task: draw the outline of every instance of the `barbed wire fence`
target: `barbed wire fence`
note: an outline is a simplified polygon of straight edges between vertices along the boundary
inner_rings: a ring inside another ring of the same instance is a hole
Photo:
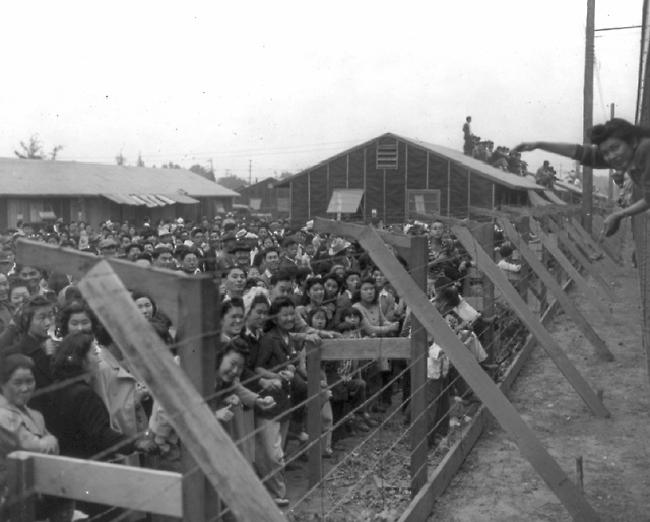
[[[377,489],[383,489],[386,470],[384,464],[388,454],[404,443],[404,439],[410,434],[410,428],[405,428],[402,433],[394,431],[396,418],[401,409],[422,387],[410,391],[397,407],[384,414],[376,427],[350,450],[338,458],[333,466],[325,473],[317,484],[309,489],[292,504],[292,516],[299,514],[299,510],[317,490],[320,496],[319,514],[323,520],[328,520],[347,500],[353,496],[363,482],[378,469],[380,481]],[[347,491],[335,500],[326,497],[327,486],[336,472],[346,466],[358,456],[358,452],[378,438],[394,434],[394,440],[382,440],[384,450],[355,481],[347,486]],[[365,401],[349,412],[353,414],[366,408],[385,391],[390,389],[406,375],[414,365],[419,363],[429,355],[424,351],[418,359],[412,360],[402,369],[392,375],[390,381],[368,396]],[[496,337],[484,346],[487,353],[502,352],[494,358],[499,365],[506,364],[516,352],[516,347],[507,353],[503,353],[503,339]],[[515,316],[511,316],[501,320],[498,331],[509,331],[512,338],[526,337],[527,330]],[[286,460],[285,465],[300,459],[313,446],[321,443],[322,434],[315,437],[313,437]],[[449,420],[453,413],[452,408],[448,408],[434,423],[427,426],[426,437],[419,444],[427,444],[428,437]],[[93,456],[91,460],[99,460],[128,446],[145,432],[127,438],[117,445]],[[457,374],[446,383],[441,391],[430,402],[437,403],[456,386],[462,382],[462,377]],[[201,335],[179,341],[176,346],[199,340],[204,337],[217,335],[218,329]],[[308,398],[292,406],[284,416],[306,406],[314,397]],[[530,271],[520,280],[523,286],[534,281],[536,276]],[[237,442],[243,442],[254,438],[260,429],[247,434]],[[342,417],[328,430],[333,431],[342,426],[346,419]],[[65,381],[54,384],[50,390],[39,390],[39,394],[66,385]],[[423,416],[427,415],[427,409],[411,420],[411,426]],[[364,370],[370,367],[375,361],[367,361],[358,370]],[[214,520],[228,516],[228,510],[222,510]],[[129,514],[121,513],[114,520],[124,520]],[[213,394],[202,398],[206,403],[217,396]],[[341,381],[338,381],[328,385],[326,389],[330,390]],[[267,476],[261,478],[263,483],[271,474],[282,471],[277,469]],[[186,473],[193,474],[200,470],[198,466]],[[441,447],[433,446],[433,452],[441,452]],[[429,462],[422,462],[421,467],[429,466]],[[470,394],[471,390],[466,387],[464,394]],[[312,346],[313,351],[320,348]],[[467,397],[459,396],[461,400]]]

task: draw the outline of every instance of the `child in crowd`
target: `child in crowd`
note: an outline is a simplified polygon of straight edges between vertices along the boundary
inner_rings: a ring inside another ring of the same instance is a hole
[[[449,427],[450,396],[449,389],[449,380],[450,362],[441,347],[433,341],[429,348],[427,362],[426,401],[427,435],[429,447],[436,447],[448,435]]]
[[[514,248],[510,242],[504,242],[499,248],[499,254],[501,258],[498,262],[497,265],[501,270],[505,272],[508,279],[512,281],[518,281],[520,272],[522,268],[521,264],[514,262],[513,258]]]
[[[334,392],[328,389],[327,377],[325,372],[321,372],[321,388],[323,388],[322,398],[321,419],[323,438],[322,456],[325,458],[331,458],[333,454],[332,445],[333,421],[333,412],[330,400]],[[308,325],[320,332],[324,330],[328,321],[328,312],[323,306],[310,311],[308,318]],[[328,337],[337,336],[341,335],[336,332],[327,332]]]

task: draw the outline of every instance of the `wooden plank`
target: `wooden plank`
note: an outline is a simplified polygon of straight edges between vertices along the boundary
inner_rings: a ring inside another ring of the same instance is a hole
[[[426,413],[426,390],[427,368],[428,344],[427,333],[416,317],[411,316],[411,355],[410,384],[411,396],[409,406],[410,410],[411,426],[410,430],[411,446],[410,472],[411,476],[411,496],[415,495],[427,481],[427,466],[421,465],[427,461],[428,445],[427,440],[429,427]],[[428,255],[428,241],[425,236],[413,237],[411,251],[408,258],[410,277],[424,294],[426,292]]]
[[[314,217],[314,230],[318,232],[322,232],[340,236],[355,237],[365,228],[365,225],[356,224],[330,220],[322,218]],[[388,243],[395,247],[406,248],[411,248],[411,236],[385,231],[377,230],[378,234]]]
[[[307,384],[308,388],[307,417],[307,427],[310,439],[310,443],[316,440],[322,441],[322,432],[321,411],[322,407],[321,392],[321,350],[316,346],[310,343],[306,345],[307,361]],[[312,444],[308,450],[308,483],[310,488],[316,486],[322,479],[322,457],[323,451],[322,442],[316,444]]]
[[[184,281],[178,297],[181,314],[178,330],[178,350],[181,362],[181,367],[203,397],[211,396],[214,392],[216,357],[216,352],[220,342],[219,328],[220,324],[218,308],[219,298],[217,289],[211,278],[191,278]],[[201,473],[192,473],[198,466],[187,446],[181,445],[181,463],[184,476],[183,485],[183,505],[185,506],[184,521],[193,522],[216,519],[220,508],[220,503],[214,488]]]
[[[188,280],[193,278],[181,272],[152,267],[146,268],[129,261],[112,258],[106,259],[129,289],[141,291],[151,296],[162,311],[169,316],[173,323],[177,326],[182,312],[179,306],[178,297],[183,280]],[[80,279],[94,266],[101,261],[106,260],[103,257],[69,248],[65,248],[31,240],[19,239],[16,243],[16,259],[18,263],[37,267],[70,275],[75,279]]]
[[[411,344],[408,338],[380,338],[350,339],[323,339],[320,348],[320,357],[322,361],[355,360],[359,360],[376,359],[380,357],[385,357],[391,359],[409,359],[411,356]]]
[[[13,522],[33,522],[36,518],[36,495],[34,489],[34,464],[30,453],[24,452],[12,452],[7,460],[7,479],[8,495],[7,504],[2,507],[8,509],[9,519]],[[0,514],[3,514],[2,508]]]
[[[34,480],[32,489],[35,493],[91,502],[179,518],[183,518],[181,491],[182,474],[67,457],[24,452],[15,452],[10,455],[9,460],[31,458]]]
[[[571,262],[559,248],[546,234],[535,220],[531,220],[531,224],[534,232],[540,240],[545,250],[552,255],[560,266],[575,283],[579,289],[589,301],[599,312],[602,318],[611,324],[613,321],[612,313],[605,305],[602,298],[592,289],[579,271],[575,268]]]
[[[380,237],[371,228],[366,228],[357,238],[360,243],[372,256],[374,261],[410,307],[414,315],[445,350],[450,360],[483,403],[487,406],[498,421],[517,443],[522,454],[531,464],[576,520],[594,522],[600,519],[582,493],[571,481],[557,463],[548,453],[519,415],[515,409],[480,366],[413,280],[387,248]]]
[[[556,222],[551,218],[545,221],[547,222],[549,227],[557,236],[559,241],[582,266],[589,275],[598,283],[609,299],[614,300],[616,297],[608,282],[603,278],[598,268],[590,261],[586,257],[570,239],[566,231],[562,230]]]
[[[427,214],[423,213],[413,212],[412,215],[414,218],[430,222],[435,221],[439,221],[447,225],[460,224],[467,224],[468,220],[467,218],[461,219],[434,213]]]
[[[508,238],[518,249],[523,258],[541,281],[546,285],[548,291],[558,300],[565,312],[573,321],[593,347],[598,355],[598,356],[607,361],[613,361],[615,358],[602,339],[595,331],[582,314],[570,298],[563,292],[561,287],[532,252],[511,223],[506,219],[502,219],[501,222],[505,234]]]
[[[583,240],[585,244],[589,246],[597,255],[602,256],[597,262],[601,263],[608,274],[620,276],[621,274],[621,269],[613,260],[602,247],[602,243],[598,244],[576,219],[570,218],[568,222],[569,230],[572,234],[577,235]]]
[[[421,522],[427,520],[432,512],[436,499],[441,496],[478,440],[485,426],[486,421],[485,408],[481,407],[474,416],[470,424],[464,428],[460,438],[447,452],[445,456],[436,469],[435,473],[420,490],[400,517],[397,522]]]
[[[603,254],[606,261],[611,264],[612,268],[618,269],[617,265],[614,262],[613,258],[609,257],[606,251],[604,250],[602,242],[599,243],[585,230],[577,219],[573,217],[568,217],[568,221],[572,226],[574,230],[578,233],[585,243],[598,253]]]
[[[284,521],[284,517],[235,444],[221,426],[189,378],[175,362],[171,353],[136,307],[129,293],[107,261],[102,261],[92,268],[78,286],[88,303],[103,323],[129,362],[143,379],[153,395],[169,415],[170,422],[177,433],[213,486],[223,498],[238,520]]]
[[[436,501],[445,491],[476,443],[485,426],[488,410],[482,405],[477,411],[472,420],[464,429],[459,440],[449,449],[443,460],[438,465],[425,485],[411,502],[401,515],[398,522],[418,522],[428,519],[432,512]],[[536,343],[535,338],[529,334],[524,345],[506,372],[503,380],[498,386],[505,394],[509,393],[511,388],[524,365],[529,360]],[[553,301],[543,314],[540,321],[544,324],[551,319],[557,308],[557,301]],[[573,280],[568,280],[563,287],[565,291]]]
[[[512,310],[523,322],[549,355],[560,371],[594,414],[600,417],[608,417],[610,414],[592,389],[568,358],[560,346],[533,314],[503,273],[477,243],[469,231],[462,227],[452,227],[453,232],[472,257],[478,266],[493,282],[500,291]]]

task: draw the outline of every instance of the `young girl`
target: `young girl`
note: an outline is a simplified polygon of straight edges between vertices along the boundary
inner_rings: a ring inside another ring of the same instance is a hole
[[[522,268],[521,264],[513,262],[514,247],[508,242],[504,242],[499,248],[499,253],[501,258],[496,265],[503,271],[504,271],[508,279],[512,281],[518,281],[520,272]]]
[[[333,412],[330,400],[333,393],[328,387],[328,381],[326,375],[326,371],[321,371],[322,405],[321,412],[322,432],[324,433],[322,454],[324,458],[331,458],[333,454],[332,445]],[[309,314],[308,319],[308,325],[320,332],[326,329],[328,318],[328,311],[323,307],[312,310]],[[341,335],[336,332],[327,332],[329,337]],[[327,362],[323,365],[327,368]]]
[[[271,394],[277,403],[274,407],[256,416],[255,422],[258,432],[256,438],[256,463],[259,474],[263,477],[271,475],[264,483],[278,506],[286,506],[290,503],[286,497],[287,491],[284,476],[284,443],[288,434],[289,422],[289,415],[283,415],[291,406],[291,391],[298,361],[298,351],[290,334],[295,324],[295,306],[291,298],[281,297],[274,300],[269,311],[270,318],[267,329],[260,342],[259,351],[255,364],[255,372],[263,378],[280,380],[282,387]]]
[[[447,436],[449,428],[450,395],[449,390],[449,376],[450,364],[448,359],[439,345],[434,342],[430,345],[428,354],[427,365],[426,400],[427,406],[426,410],[428,441],[430,447],[434,447],[438,445],[443,438]]]
[[[378,294],[374,278],[366,278],[361,283],[359,294],[359,301],[351,305],[360,311],[363,317],[361,325],[362,330],[366,336],[375,337],[387,337],[396,334],[399,330],[399,322],[388,322],[382,312],[378,302]],[[382,390],[380,403],[375,407],[380,411],[385,411],[392,401],[392,390],[389,384],[390,378],[390,362],[385,358],[379,358],[377,366],[380,374],[381,386]]]
[[[243,438],[251,431],[246,429],[242,407],[255,408],[259,411],[269,410],[275,406],[275,401],[272,396],[264,394],[260,395],[243,386],[240,382],[240,377],[244,368],[248,351],[248,345],[246,341],[240,338],[235,338],[224,345],[217,354],[216,367],[215,397],[210,401],[210,405],[214,410],[216,417],[230,434],[234,441],[238,443],[240,449],[251,463],[254,459],[254,453]]]

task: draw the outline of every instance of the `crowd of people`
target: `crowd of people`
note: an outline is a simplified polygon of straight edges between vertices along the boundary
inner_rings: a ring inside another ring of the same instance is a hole
[[[155,401],[96,316],[92,313],[71,276],[15,263],[15,240],[24,237],[108,257],[116,256],[137,264],[211,276],[220,290],[221,339],[217,346],[215,393],[206,399],[218,420],[232,434],[279,506],[289,505],[284,469],[288,440],[304,446],[309,440],[305,427],[305,401],[307,397],[306,343],[318,344],[322,339],[409,336],[411,311],[361,246],[344,238],[317,234],[310,225],[292,226],[288,220],[260,220],[238,221],[229,215],[192,222],[180,218],[157,223],[103,222],[96,232],[83,222],[37,227],[20,224],[3,237],[0,253],[0,446],[0,489],[6,484],[4,460],[10,451],[18,449],[82,458],[108,459],[127,454],[129,463],[180,471],[180,444],[166,411]],[[321,368],[323,444],[323,458],[332,458],[339,439],[372,430],[392,405],[399,388],[405,424],[409,422],[410,381],[406,361],[326,361]],[[409,223],[403,230],[411,234],[426,234],[429,239],[429,296],[480,364],[489,365],[489,350],[482,339],[492,320],[469,306],[460,293],[472,261],[439,220],[429,224]],[[448,431],[449,398],[456,391],[448,385],[453,371],[441,347],[431,337],[428,363],[427,404],[430,446],[439,444]],[[174,354],[177,328],[148,294],[132,292],[135,305]],[[38,506],[54,520],[70,520],[72,503],[58,499],[46,499]],[[81,503],[76,508],[100,521],[107,507]]]

